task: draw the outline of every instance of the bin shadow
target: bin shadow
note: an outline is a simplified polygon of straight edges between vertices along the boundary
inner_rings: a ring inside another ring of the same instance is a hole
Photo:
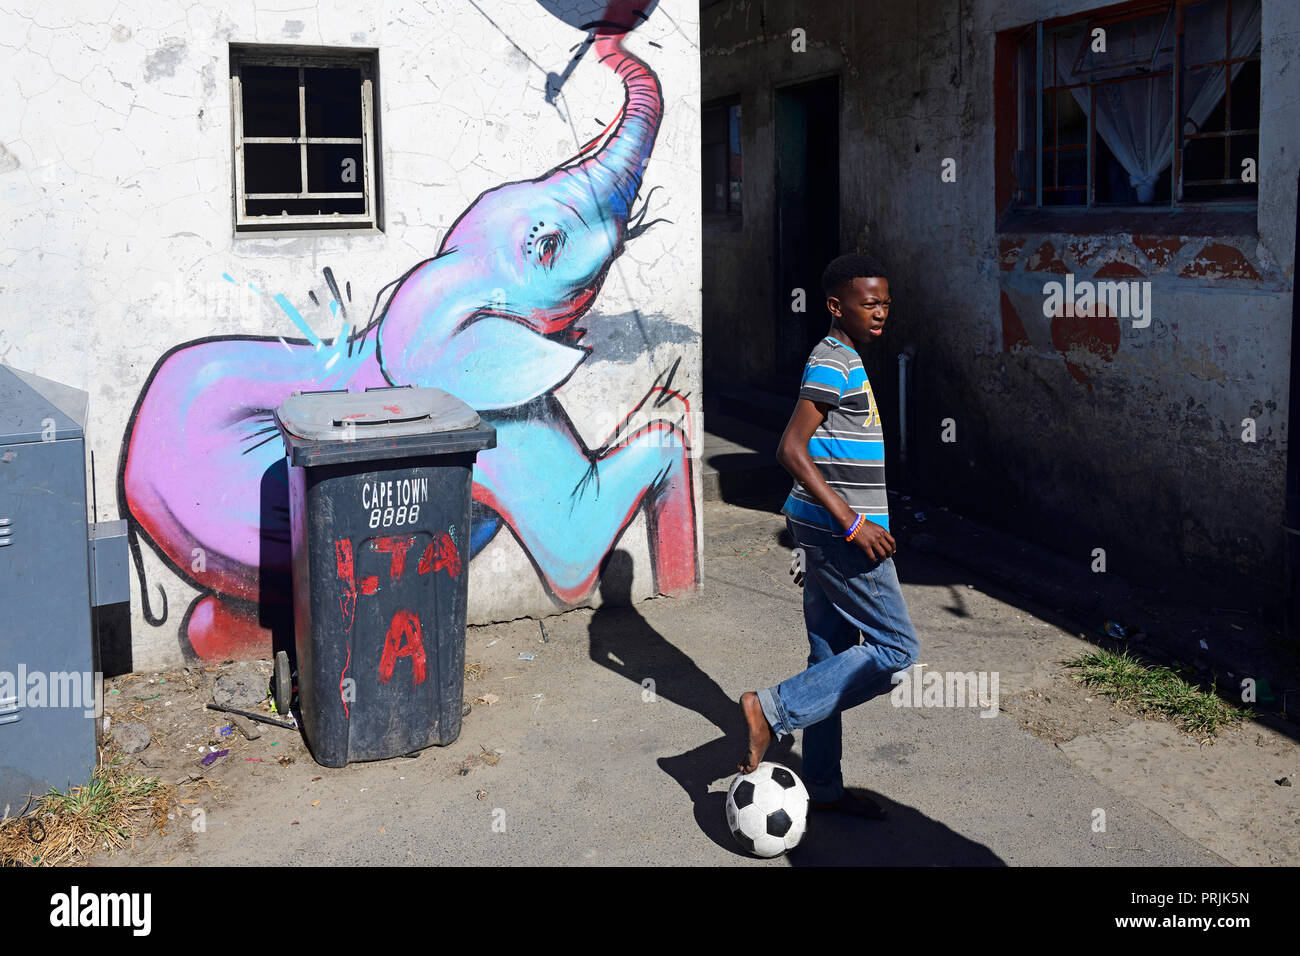
[[[297,675],[297,659],[295,643],[291,562],[292,554],[287,459],[282,457],[264,473],[260,486],[260,520],[257,619],[259,626],[271,632],[272,660],[278,651],[287,651],[291,672]]]

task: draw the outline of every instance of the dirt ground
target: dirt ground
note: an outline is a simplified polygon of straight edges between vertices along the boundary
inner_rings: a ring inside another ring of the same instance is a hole
[[[235,707],[272,716],[266,693],[272,667],[268,661],[198,664],[164,673],[126,675],[106,682],[107,751],[177,789],[171,813],[124,852],[95,854],[90,863],[114,866],[234,863],[651,863],[751,865],[720,828],[730,752],[722,738],[740,691],[801,667],[806,651],[798,590],[790,585],[779,517],[710,501],[706,589],[690,601],[654,600],[629,608],[579,609],[538,622],[527,619],[468,629],[464,697],[472,706],[456,743],[412,756],[327,770],[313,762],[299,731],[243,722],[204,708],[219,688]],[[900,559],[900,572],[927,666],[945,670],[990,670],[1002,674],[999,721],[967,710],[908,710],[875,700],[845,716],[845,773],[888,802],[895,823],[865,834],[845,824],[823,825],[784,863],[1002,864],[1181,864],[1294,865],[1300,862],[1300,800],[1286,781],[1300,770],[1295,728],[1264,717],[1225,730],[1209,745],[1074,682],[1062,662],[1096,645],[1080,637],[1081,626],[932,556],[912,552]],[[148,728],[149,747],[126,755],[116,741],[131,723]],[[1110,831],[1093,833],[1089,819],[1098,807],[1109,812]],[[496,814],[509,815],[509,830],[495,828]],[[788,747],[773,759],[798,761]]]

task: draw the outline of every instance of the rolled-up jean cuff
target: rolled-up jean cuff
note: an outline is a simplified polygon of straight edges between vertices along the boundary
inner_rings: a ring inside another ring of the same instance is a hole
[[[757,695],[765,718],[772,729],[778,741],[788,734],[793,732],[794,728],[790,726],[789,717],[774,687],[757,691]]]

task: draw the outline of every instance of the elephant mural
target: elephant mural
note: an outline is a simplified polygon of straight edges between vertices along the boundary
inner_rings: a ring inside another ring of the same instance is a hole
[[[675,369],[664,374],[609,439],[593,449],[583,443],[553,393],[590,354],[575,323],[592,307],[614,258],[647,227],[645,203],[634,209],[665,107],[659,81],[649,66],[622,46],[628,27],[609,17],[588,26],[599,61],[623,80],[624,108],[607,130],[568,161],[535,179],[504,184],[481,194],[457,219],[434,256],[399,277],[389,299],[365,327],[321,349],[319,341],[248,337],[199,339],[174,347],[157,362],[139,398],[124,439],[117,494],[134,531],[175,571],[202,591],[182,622],[182,643],[201,657],[226,657],[269,648],[268,611],[289,601],[289,538],[285,461],[272,411],[295,390],[415,384],[446,389],[480,411],[497,428],[498,447],[480,454],[474,472],[471,559],[504,525],[518,541],[558,605],[573,605],[593,593],[605,555],[640,511],[647,517],[656,592],[680,594],[699,583],[689,428],[680,427],[688,398],[672,386]],[[151,607],[138,540],[131,542],[147,621],[160,625],[167,617],[165,593],[158,611]]]

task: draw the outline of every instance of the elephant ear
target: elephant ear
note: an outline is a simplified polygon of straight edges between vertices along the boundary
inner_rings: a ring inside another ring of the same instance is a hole
[[[478,410],[505,409],[525,403],[560,385],[587,355],[587,350],[564,345],[545,338],[520,323],[494,317],[486,317],[474,322],[451,338],[439,355],[436,384]]]

